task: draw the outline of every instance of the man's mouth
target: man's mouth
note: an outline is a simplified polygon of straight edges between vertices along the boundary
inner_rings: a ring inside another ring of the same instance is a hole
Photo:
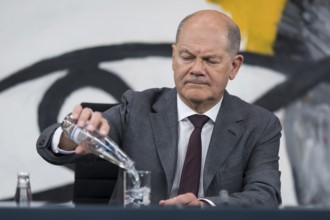
[[[207,83],[203,81],[189,80],[190,81],[186,81],[185,84],[202,85],[207,85]]]

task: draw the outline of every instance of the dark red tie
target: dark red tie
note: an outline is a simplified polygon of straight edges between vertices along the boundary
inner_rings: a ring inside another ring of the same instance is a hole
[[[195,114],[187,118],[191,121],[195,128],[191,134],[188,145],[185,159],[181,176],[180,184],[178,194],[182,194],[184,193],[191,192],[198,196],[198,192],[200,179],[201,163],[201,131],[203,126],[209,119],[206,115],[199,115]]]

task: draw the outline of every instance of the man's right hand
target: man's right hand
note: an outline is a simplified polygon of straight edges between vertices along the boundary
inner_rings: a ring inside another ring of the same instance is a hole
[[[77,121],[77,126],[81,128],[85,128],[88,131],[93,132],[96,130],[98,130],[100,136],[105,136],[109,133],[110,127],[108,121],[104,118],[100,112],[95,112],[91,110],[93,109],[88,108],[84,108],[83,109],[81,105],[76,105],[72,111],[72,115],[73,119]],[[75,151],[76,154],[85,154],[89,152],[80,145],[78,145],[63,133],[62,134],[60,139],[59,148],[60,148],[67,151]]]

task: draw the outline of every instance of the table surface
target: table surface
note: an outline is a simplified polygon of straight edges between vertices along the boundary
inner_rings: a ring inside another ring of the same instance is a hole
[[[247,220],[276,220],[293,220],[330,220],[330,209],[294,208],[283,208],[279,209],[261,208],[231,208],[209,207],[205,208],[189,207],[162,207],[158,206],[152,207],[145,207],[137,209],[131,208],[114,207],[106,205],[82,205],[76,206],[70,203],[64,204],[31,203],[33,204],[29,207],[18,207],[13,203],[2,203],[0,205],[0,219],[8,219],[12,220],[19,219],[35,219],[60,220],[68,219],[72,220],[77,219],[82,220],[86,219],[91,220],[114,219],[118,219],[122,220],[127,219],[141,219],[145,220],[149,219],[156,220],[171,220],[180,219],[199,220],[204,219],[210,220],[215,219],[238,220],[242,219]]]

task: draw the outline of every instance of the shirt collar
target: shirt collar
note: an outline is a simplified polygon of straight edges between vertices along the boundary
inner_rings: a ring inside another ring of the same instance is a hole
[[[180,121],[190,116],[198,113],[193,110],[186,105],[181,99],[179,96],[180,95],[177,95],[177,99],[178,115],[178,121]],[[215,122],[223,99],[221,97],[221,100],[214,106],[202,115],[205,115],[209,117],[213,122]]]

